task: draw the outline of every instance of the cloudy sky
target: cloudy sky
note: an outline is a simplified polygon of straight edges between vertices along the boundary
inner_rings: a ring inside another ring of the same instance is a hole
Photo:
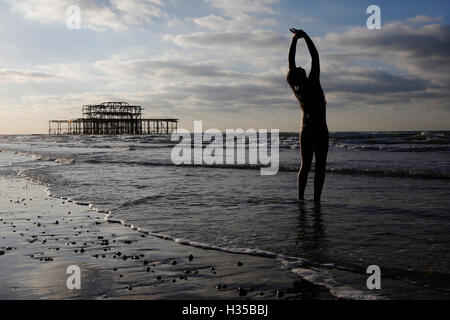
[[[288,50],[291,38],[289,27],[303,28],[314,39],[321,55],[322,72],[321,79],[328,101],[327,112],[330,131],[371,130],[450,130],[450,50],[449,1],[369,1],[225,0],[0,0],[0,133],[46,133],[48,119],[66,119],[80,117],[81,105],[109,101],[125,101],[143,106],[147,115],[179,117],[183,128],[192,129],[194,120],[203,120],[205,128],[276,128],[282,131],[299,131],[301,110],[285,81]],[[370,30],[366,27],[367,7],[375,3],[381,7],[382,29]],[[78,5],[81,15],[81,29],[69,29],[66,24],[71,15],[67,10],[70,5]],[[303,41],[298,43],[297,64],[309,68],[310,60]]]

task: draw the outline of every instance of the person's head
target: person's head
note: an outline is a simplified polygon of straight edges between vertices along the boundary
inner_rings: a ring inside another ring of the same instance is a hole
[[[297,67],[294,69],[289,71],[287,78],[288,83],[292,85],[293,86],[297,86],[301,88],[306,81],[307,79],[306,72],[303,68],[299,67]]]

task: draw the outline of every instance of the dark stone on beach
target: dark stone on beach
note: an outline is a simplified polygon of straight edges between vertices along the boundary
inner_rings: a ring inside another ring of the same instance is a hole
[[[264,294],[264,292],[262,291],[258,294],[261,296],[265,295]]]
[[[239,296],[246,296],[247,294],[247,290],[243,289],[245,288],[238,287],[238,292]]]
[[[284,294],[281,290],[277,290],[276,292],[276,296],[277,298],[281,298],[285,295]]]
[[[172,265],[176,265],[178,263],[176,261],[172,261],[171,264]]]
[[[240,261],[238,261],[237,264],[237,266],[243,266],[243,263]]]
[[[190,274],[191,272],[191,271],[187,269],[183,271],[186,273],[184,274]]]
[[[126,244],[130,244],[133,242],[130,240],[125,240],[124,243]]]
[[[135,260],[139,260],[141,258],[139,256],[135,255],[131,258]]]
[[[188,257],[189,261],[191,261],[195,258],[194,257],[191,253]]]
[[[125,260],[129,259],[128,258],[125,254],[122,259]]]
[[[105,238],[102,236],[98,236],[97,240],[98,239],[100,240],[103,239]]]
[[[0,256],[5,254],[5,251],[1,250],[0,252]]]
[[[143,265],[148,265],[148,261],[146,260],[144,260],[143,263]]]
[[[150,267],[147,267],[146,271],[149,272],[150,272]]]
[[[86,251],[84,249],[80,249],[80,253],[84,253]]]
[[[119,251],[115,253],[116,255],[120,257],[120,256],[123,254]]]
[[[128,290],[132,290],[132,285],[130,284],[129,283]]]
[[[156,276],[158,277],[155,279],[160,280],[163,278],[161,276]]]
[[[172,281],[174,284],[176,281],[175,277]]]

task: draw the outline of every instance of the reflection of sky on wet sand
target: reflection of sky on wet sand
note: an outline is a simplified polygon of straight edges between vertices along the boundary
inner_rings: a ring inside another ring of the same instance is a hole
[[[69,260],[65,262],[44,263],[36,268],[35,266],[23,275],[22,273],[23,281],[28,288],[28,295],[38,298],[43,296],[47,299],[62,299],[75,298],[90,299],[102,296],[104,293],[114,289],[110,287],[115,283],[110,281],[114,275],[111,271],[91,263],[84,263]],[[81,270],[81,290],[71,290],[66,287],[66,282],[70,274],[66,274],[67,267],[77,263]],[[21,298],[25,298],[23,295]]]

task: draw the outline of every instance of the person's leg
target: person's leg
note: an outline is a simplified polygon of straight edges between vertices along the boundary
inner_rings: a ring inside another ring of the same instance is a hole
[[[329,138],[328,132],[326,131],[318,136],[317,144],[315,150],[315,166],[314,189],[314,201],[320,202],[323,187],[325,179],[326,166],[328,150]]]
[[[302,130],[300,138],[301,156],[301,166],[300,170],[298,174],[298,200],[304,200],[304,194],[307,182],[309,170],[310,170],[314,151],[313,149],[313,145],[311,142],[312,137],[306,130]]]

